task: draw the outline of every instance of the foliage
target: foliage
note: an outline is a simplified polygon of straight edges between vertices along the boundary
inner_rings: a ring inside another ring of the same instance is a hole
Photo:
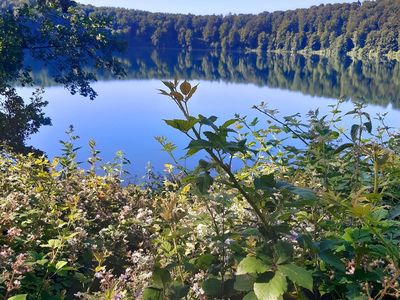
[[[119,154],[116,162],[101,166],[100,154],[92,140],[89,144],[92,155],[89,159],[90,170],[84,172],[77,160],[76,135],[69,129],[70,140],[63,142],[63,155],[52,162],[32,155],[17,155],[3,150],[0,160],[0,205],[2,237],[0,294],[5,298],[13,296],[30,299],[71,299],[74,295],[82,299],[373,299],[395,299],[400,296],[399,239],[399,135],[385,125],[384,116],[377,116],[376,128],[363,103],[355,103],[352,112],[341,112],[341,100],[324,116],[317,109],[306,116],[295,115],[283,117],[263,104],[255,107],[265,119],[248,120],[244,115],[220,122],[216,116],[190,115],[189,104],[198,89],[187,81],[165,81],[160,93],[171,99],[182,113],[183,119],[165,120],[166,124],[188,137],[187,157],[204,153],[196,169],[190,171],[181,165],[175,154],[176,146],[165,138],[156,137],[175,164],[165,164],[165,174],[161,177],[149,173],[150,180],[138,186],[121,184],[125,160]],[[342,128],[343,124],[353,124],[347,129]],[[106,174],[97,176],[100,169]]]
[[[195,88],[185,81],[181,85],[177,80],[164,83],[169,90],[160,90],[162,94],[172,98],[185,119],[166,120],[167,124],[186,135],[190,141],[187,147],[187,158],[202,150],[207,154],[208,159],[200,160],[198,168],[184,177],[183,182],[191,187],[192,193],[204,199],[210,209],[211,224],[215,224],[215,234],[225,247],[219,257],[209,258],[208,273],[204,274],[203,291],[209,298],[280,299],[284,297],[293,297],[297,299],[318,299],[322,297],[337,299],[386,299],[399,297],[399,260],[400,256],[398,234],[400,224],[397,220],[398,193],[397,189],[399,165],[398,146],[398,136],[385,125],[383,117],[379,116],[380,125],[373,131],[372,120],[362,103],[355,103],[352,111],[343,114],[340,109],[341,102],[331,108],[331,114],[321,116],[318,109],[309,113],[307,122],[298,115],[288,116],[280,120],[275,110],[270,110],[263,104],[254,108],[267,117],[267,128],[256,129],[260,120],[247,121],[246,117],[239,117],[219,124],[217,117],[191,116],[187,105]],[[223,194],[222,228],[218,228],[217,217],[219,212],[212,212],[214,195]],[[181,254],[176,262],[183,283],[182,273],[191,274],[193,258],[188,257],[186,262]],[[344,130],[340,125],[352,119],[356,120],[349,131]],[[234,161],[241,163],[243,167],[234,172]],[[302,143],[301,147],[294,144],[296,140]]]
[[[49,119],[44,117],[42,110],[47,104],[37,93],[33,93],[31,101],[24,102],[13,87],[18,84],[24,86],[29,86],[33,84],[30,72],[31,66],[27,65],[28,58],[35,60],[52,67],[53,72],[51,76],[57,82],[63,85],[73,94],[78,93],[92,99],[97,95],[90,85],[97,77],[85,68],[89,65],[96,69],[106,69],[117,75],[124,75],[121,63],[114,56],[115,52],[121,49],[121,45],[117,41],[106,19],[89,17],[72,1],[48,0],[44,1],[24,1],[18,6],[8,6],[0,12],[0,101],[1,105],[0,116],[0,132],[7,132],[12,127],[12,133],[0,138],[0,143],[13,147],[17,151],[29,151],[23,148],[25,140],[30,134],[34,133],[43,125],[49,125]]]
[[[93,6],[85,6],[86,11],[94,15],[111,16],[115,18],[114,28],[127,36],[131,43],[136,45],[174,48],[178,46],[182,48],[225,49],[257,49],[261,51],[326,51],[330,54],[337,55],[343,55],[349,52],[361,54],[367,56],[373,54],[380,56],[399,51],[399,35],[400,31],[398,15],[400,0],[378,0],[339,4],[331,4],[315,6],[308,9],[300,9],[282,12],[264,12],[256,15],[244,14],[234,15],[230,14],[225,16],[219,15],[205,16],[176,14],[154,13],[118,8],[97,8]]]
[[[115,299],[119,295],[133,299],[140,288],[140,284],[146,279],[152,264],[152,256],[150,250],[150,243],[152,215],[150,209],[149,191],[141,190],[136,186],[122,187],[120,177],[121,171],[120,167],[104,164],[104,169],[109,171],[101,177],[92,171],[85,172],[76,161],[76,145],[77,137],[69,130],[71,140],[63,142],[63,155],[51,162],[44,157],[38,157],[32,153],[25,155],[2,151],[0,161],[0,213],[1,217],[0,226],[0,294],[2,299],[17,295],[27,295],[27,299],[70,299],[78,297],[87,299],[84,293],[99,292],[95,299]],[[95,144],[91,141],[90,146],[94,155],[89,159],[92,163],[99,160],[99,153],[95,148]],[[131,285],[130,294],[124,294],[125,285]]]

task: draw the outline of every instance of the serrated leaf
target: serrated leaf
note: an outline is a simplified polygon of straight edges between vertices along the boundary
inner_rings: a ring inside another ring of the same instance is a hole
[[[286,276],[294,283],[311,291],[313,290],[313,280],[312,273],[305,269],[296,265],[292,264],[287,264],[283,265],[279,265],[278,267],[279,272],[280,271]]]
[[[286,276],[281,273],[280,271],[277,271],[274,276],[269,282],[265,283],[255,283],[254,286],[254,291],[258,299],[267,300],[278,300],[282,299],[283,294],[287,291],[287,283]]]
[[[199,120],[193,117],[189,117],[189,120],[176,119],[170,120],[164,120],[166,124],[172,127],[181,131],[182,132],[186,133],[191,129],[197,124]]]
[[[236,274],[238,275],[247,274],[260,274],[269,271],[270,269],[264,262],[257,258],[255,257],[249,256],[245,258],[238,265]]]

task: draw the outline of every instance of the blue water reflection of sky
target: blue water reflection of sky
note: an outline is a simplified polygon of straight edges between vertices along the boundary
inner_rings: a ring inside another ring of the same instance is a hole
[[[163,164],[170,161],[168,155],[160,151],[160,145],[154,140],[154,136],[164,135],[178,144],[181,149],[185,146],[186,138],[164,124],[163,119],[182,118],[173,103],[164,96],[158,95],[156,89],[162,87],[162,83],[158,80],[129,80],[125,81],[109,81],[99,82],[93,85],[99,96],[94,101],[78,96],[72,96],[62,87],[47,87],[45,97],[50,103],[46,110],[47,115],[53,119],[53,126],[42,128],[39,133],[32,137],[30,143],[36,147],[43,150],[51,157],[59,155],[61,146],[58,141],[66,137],[64,133],[70,124],[74,125],[77,133],[81,138],[78,145],[85,147],[81,152],[82,161],[88,156],[87,142],[91,138],[95,139],[105,161],[110,161],[116,151],[123,150],[132,163],[130,170],[132,174],[143,174],[147,163],[151,162],[157,170],[163,170]],[[192,114],[215,115],[224,120],[233,117],[235,113],[252,117],[258,116],[262,121],[263,117],[250,107],[266,100],[271,108],[276,108],[284,115],[294,114],[298,112],[304,114],[310,110],[320,107],[322,112],[327,112],[329,104],[335,103],[336,100],[309,96],[302,93],[264,87],[258,87],[252,84],[229,84],[221,82],[201,81],[197,94],[193,98],[190,103]],[[392,125],[397,125],[400,113],[388,107],[371,106],[368,107],[372,113],[390,111],[387,122]],[[27,96],[32,90],[23,88],[22,93]],[[345,108],[350,109],[351,104],[345,104]]]

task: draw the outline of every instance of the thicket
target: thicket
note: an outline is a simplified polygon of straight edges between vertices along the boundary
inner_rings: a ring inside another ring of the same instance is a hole
[[[182,113],[182,119],[165,120],[167,124],[188,137],[187,158],[200,152],[204,155],[195,171],[186,169],[175,155],[176,146],[164,137],[156,137],[174,163],[166,165],[165,175],[159,177],[150,171],[148,181],[141,186],[124,186],[120,180],[126,161],[120,154],[114,162],[101,166],[100,155],[93,141],[89,143],[92,155],[88,160],[89,168],[84,171],[76,160],[77,136],[69,130],[70,140],[63,143],[63,154],[53,161],[31,155],[17,155],[3,150],[0,160],[0,226],[2,233],[0,237],[0,295],[5,299],[69,299],[76,297],[83,299],[387,299],[396,299],[400,297],[399,204],[400,145],[398,132],[385,125],[384,116],[378,115],[375,120],[366,112],[363,104],[355,102],[353,111],[341,112],[341,100],[324,116],[317,109],[306,116],[295,115],[282,117],[264,104],[255,107],[260,113],[260,117],[249,121],[244,115],[220,122],[216,116],[191,116],[189,108],[190,100],[198,88],[189,83],[165,82],[166,88],[159,91],[172,101]],[[97,175],[100,167],[104,175]]]

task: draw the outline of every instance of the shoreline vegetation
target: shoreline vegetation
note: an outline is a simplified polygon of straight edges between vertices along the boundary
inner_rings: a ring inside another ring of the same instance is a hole
[[[160,89],[161,94],[170,98],[182,115],[182,119],[165,120],[166,124],[188,137],[187,157],[201,151],[208,154],[193,171],[186,169],[174,155],[176,146],[165,137],[156,138],[174,163],[165,165],[165,174],[158,175],[149,170],[146,181],[139,185],[123,186],[121,178],[127,161],[120,153],[113,163],[103,164],[94,140],[89,142],[91,155],[88,159],[89,167],[83,170],[76,159],[79,149],[75,145],[78,138],[72,128],[67,132],[70,139],[62,142],[62,154],[51,162],[43,156],[16,154],[3,148],[0,158],[0,191],[1,235],[0,268],[1,274],[0,293],[6,300],[62,299],[109,300],[250,299],[257,300],[274,299],[394,299],[400,296],[399,206],[400,142],[397,130],[385,126],[384,116],[373,117],[366,113],[364,103],[354,103],[354,111],[341,111],[341,101],[331,107],[329,116],[320,115],[318,109],[309,113],[307,121],[296,115],[279,118],[274,110],[262,104],[254,107],[261,115],[253,120],[238,115],[233,119],[220,121],[214,116],[191,116],[190,100],[195,94],[198,86],[176,81],[164,83],[166,90]],[[295,147],[283,142],[288,139],[300,141],[303,146]],[[240,161],[243,167],[234,172],[231,168],[233,160]],[[344,119],[351,125],[345,129],[339,125]]]
[[[164,122],[187,139],[185,159],[203,154],[195,169],[187,169],[175,153],[177,146],[166,137],[158,136],[157,140],[170,158],[162,175],[149,170],[142,184],[124,186],[122,178],[129,160],[119,151],[112,163],[103,163],[95,141],[89,140],[88,168],[82,168],[76,144],[79,139],[71,126],[67,133],[68,139],[61,142],[61,155],[51,160],[35,149],[25,147],[25,139],[51,121],[41,111],[47,104],[42,97],[43,90],[36,91],[28,103],[18,95],[15,84],[33,86],[32,72],[24,64],[27,53],[36,59],[55,68],[51,77],[70,91],[94,99],[97,94],[90,85],[97,77],[96,69],[111,69],[116,77],[127,73],[114,53],[120,49],[116,37],[130,36],[137,44],[163,48],[178,44],[187,49],[211,44],[215,49],[236,49],[257,48],[261,51],[323,51],[332,47],[339,56],[352,51],[355,56],[375,50],[393,57],[399,46],[398,35],[400,0],[383,0],[321,6],[300,10],[250,15],[206,16],[155,14],[130,10],[81,6],[71,0],[6,1],[0,5],[11,9],[0,15],[0,137],[0,299],[9,300],[182,300],[228,299],[233,300],[400,300],[400,129],[387,126],[384,114],[370,115],[364,102],[354,101],[351,111],[343,111],[343,99],[330,106],[326,116],[317,108],[306,115],[280,116],[276,110],[262,103],[253,107],[259,116],[253,119],[237,114],[233,119],[221,120],[216,116],[192,115],[191,101],[199,86],[185,80],[161,81],[158,97],[166,97],[181,116]],[[299,58],[299,72],[317,72],[314,61],[308,64]],[[343,81],[351,85],[355,74],[349,71]],[[303,79],[299,75],[289,86],[296,86]],[[270,61],[253,57],[260,66]],[[28,3],[15,10],[15,3]],[[392,64],[394,72],[398,72],[398,64]],[[298,61],[290,57],[286,64]]]
[[[305,9],[299,9],[287,11],[265,12],[255,15],[244,14],[223,16],[219,15],[210,15],[206,16],[194,15],[159,13],[153,13],[131,9],[107,7],[97,7],[90,5],[78,5],[88,16],[105,18],[111,21],[110,27],[132,45],[136,45],[159,48],[205,49],[234,50],[258,49],[262,53],[268,52],[314,54],[326,56],[342,56],[349,55],[355,58],[371,59],[384,58],[399,60],[400,53],[400,22],[398,16],[400,5],[400,0],[379,0],[337,4],[330,4],[315,6]],[[10,8],[28,1],[25,0],[5,0],[2,4],[2,8]]]
[[[295,55],[301,55],[305,57],[309,57],[315,55],[323,57],[332,58],[337,58],[337,53],[336,53],[330,49],[318,50],[269,50],[265,52],[260,51],[260,49],[247,49],[243,52],[248,53],[267,54],[265,55],[272,54]],[[379,61],[384,60],[394,60],[400,62],[400,51],[391,51],[387,53],[383,54],[379,52],[376,52],[372,50],[367,53],[364,52],[362,48],[358,50],[353,50],[344,54],[346,56],[352,59],[363,60]]]

